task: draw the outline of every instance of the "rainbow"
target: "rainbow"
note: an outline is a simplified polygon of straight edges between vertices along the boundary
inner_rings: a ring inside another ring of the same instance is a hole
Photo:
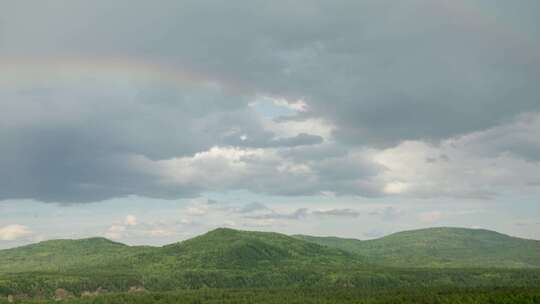
[[[59,58],[6,57],[0,58],[0,85],[21,86],[36,84],[51,83],[57,81],[67,84],[71,81],[78,81],[82,79],[93,79],[105,82],[133,82],[158,83],[180,88],[192,86],[210,86],[217,87],[231,93],[244,94],[254,91],[246,85],[238,81],[206,75],[185,67],[171,64],[164,64],[139,58],[119,57],[77,57],[70,56]]]
[[[255,94],[257,90],[244,81],[197,72],[186,64],[170,64],[136,57],[76,56],[35,58],[31,57],[15,56],[15,57],[0,57],[0,85],[26,85],[51,81],[60,80],[65,83],[82,79],[96,79],[104,81],[133,81],[154,82],[182,88],[189,86],[216,86],[234,94]],[[464,1],[447,0],[429,2],[427,9],[433,9],[435,14],[445,13],[445,17],[453,18],[457,24],[465,26],[467,30],[478,31],[484,33],[489,41],[495,41],[504,42],[504,47],[509,56],[504,60],[511,60],[518,63],[540,63],[540,46],[523,32],[515,29],[499,20],[482,9]],[[271,93],[265,95],[284,98]]]

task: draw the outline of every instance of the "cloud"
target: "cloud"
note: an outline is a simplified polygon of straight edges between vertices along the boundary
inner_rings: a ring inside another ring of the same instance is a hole
[[[321,136],[308,134],[304,133],[301,133],[293,137],[285,138],[279,138],[275,140],[274,141],[276,146],[290,147],[319,144],[323,142],[323,138]]]
[[[289,101],[285,99],[273,99],[272,102],[276,105],[285,107],[297,112],[304,112],[308,110],[308,105],[303,100]]]
[[[384,221],[393,221],[397,220],[402,217],[405,213],[403,210],[396,209],[395,207],[386,207],[383,209],[370,212],[369,215],[373,216],[377,216],[381,218]]]
[[[0,227],[0,240],[3,241],[11,241],[23,238],[30,236],[33,232],[26,226],[17,224],[11,224],[13,225],[3,226],[5,227]]]
[[[170,236],[175,234],[175,232],[173,231],[162,228],[157,228],[147,231],[147,233],[148,235],[152,237],[165,237]]]
[[[131,215],[127,215],[123,221],[117,221],[111,224],[102,234],[107,238],[115,240],[134,241],[137,243],[142,239],[150,240],[153,239],[167,238],[169,240],[178,240],[178,237],[184,236],[186,229],[197,227],[197,223],[191,220],[183,218],[163,221],[161,220],[140,220],[135,216]]]
[[[507,154],[530,161],[532,163],[540,161],[540,112],[534,112],[520,115],[506,124],[503,124],[489,129],[476,131],[466,135],[449,140],[449,144],[457,148],[461,148],[481,156],[488,157],[495,157]]]
[[[438,221],[443,217],[443,213],[439,211],[430,211],[428,212],[423,212],[419,214],[419,219],[421,222],[428,223],[433,223]]]
[[[204,204],[193,204],[195,205],[189,206],[186,210],[186,214],[192,216],[203,216],[209,213],[209,209],[208,205]]]
[[[324,217],[326,218],[331,217],[341,217],[356,218],[361,214],[357,210],[345,208],[346,209],[332,209],[312,210],[308,208],[299,208],[294,211],[289,213],[283,212],[278,212],[271,209],[267,209],[265,213],[253,215],[247,215],[244,217],[249,219],[268,220],[274,220],[278,219],[293,220],[299,220],[304,219],[311,216]]]
[[[247,213],[251,213],[259,211],[264,211],[268,210],[268,207],[263,204],[256,202],[251,202],[253,203],[249,203],[238,209],[237,208],[237,212],[242,214]]]
[[[515,9],[515,5],[482,1],[438,1],[422,0],[407,4],[349,0],[337,3],[321,1],[300,1],[295,4],[280,2],[271,5],[250,1],[238,1],[235,5],[189,1],[178,3],[169,0],[160,8],[142,1],[118,2],[112,5],[69,3],[62,9],[38,4],[35,13],[18,4],[11,4],[3,10],[3,44],[5,52],[35,55],[55,54],[59,56],[69,53],[120,54],[137,58],[147,58],[176,67],[184,63],[212,76],[216,81],[227,82],[232,79],[253,91],[284,96],[289,100],[303,100],[309,105],[308,116],[323,116],[337,125],[336,136],[349,143],[372,142],[384,144],[427,138],[439,139],[491,127],[517,114],[538,109],[538,104],[534,99],[538,92],[534,80],[538,74],[537,35],[538,5],[532,0],[520,6],[518,17],[507,16],[499,23],[485,16],[486,12]],[[64,28],[67,23],[81,25],[73,28]],[[139,11],[145,11],[146,19],[141,21]],[[33,30],[39,24],[39,37]],[[512,100],[512,107],[506,106],[506,100]],[[128,4],[131,8],[130,13],[123,10]],[[21,20],[33,20],[28,24],[21,24]],[[101,24],[93,23],[99,16]]]
[[[116,240],[124,238],[127,232],[127,227],[123,225],[113,224],[107,230],[104,234],[104,236],[111,239]]]
[[[264,204],[257,202],[254,202],[243,205],[242,207],[233,207],[227,206],[213,211],[223,211],[233,216],[238,216],[243,219],[251,220],[243,223],[248,226],[259,227],[268,226],[274,224],[274,220],[298,220],[313,216],[321,218],[340,217],[344,217],[355,218],[360,216],[360,212],[351,208],[318,209],[314,210],[306,207],[298,208],[296,210],[289,212],[278,211]],[[208,211],[205,215],[209,213]]]
[[[220,206],[220,203],[216,200],[200,197],[192,199],[188,202],[188,206],[183,210],[186,215],[193,216],[204,216],[208,214],[212,211],[218,210],[220,211],[224,210],[228,210],[228,206]],[[188,221],[190,220],[185,220]]]
[[[378,185],[371,179],[377,175],[379,167],[363,157],[361,153],[349,156],[343,159],[331,159],[323,161],[294,162],[284,158],[274,150],[262,149],[248,149],[228,147],[214,147],[209,150],[196,154],[192,157],[184,157],[158,161],[154,161],[141,157],[134,157],[131,161],[131,166],[147,175],[154,175],[161,185],[201,191],[226,191],[232,189],[245,189],[257,193],[292,196],[297,195],[310,195],[317,194],[323,191],[332,191],[339,194],[375,195],[379,193]]]
[[[245,190],[260,194],[293,196],[326,193],[371,197],[390,195],[422,197],[440,196],[490,198],[502,192],[532,189],[539,185],[537,163],[539,157],[538,129],[540,58],[538,50],[539,5],[535,0],[517,5],[483,0],[474,2],[418,0],[408,3],[369,0],[273,2],[243,1],[228,3],[165,0],[159,7],[150,2],[120,0],[113,3],[97,0],[89,4],[72,0],[61,4],[36,3],[30,8],[19,1],[3,5],[0,15],[0,86],[0,147],[1,187],[0,199],[33,199],[47,202],[82,203],[132,195],[169,199],[198,196],[207,191]],[[251,105],[263,96],[289,115],[262,115]]]
[[[209,205],[216,205],[220,203],[216,200],[211,199],[207,199],[207,202],[205,202]]]
[[[304,218],[308,216],[310,212],[308,208],[300,208],[290,213],[281,213],[271,210],[267,213],[259,215],[252,215],[246,216],[246,218],[262,220],[277,219],[298,220]]]
[[[354,218],[359,216],[361,214],[357,211],[352,209],[329,209],[327,210],[316,210],[312,212],[313,215],[325,217],[350,217]]]
[[[124,221],[124,225],[129,226],[133,226],[137,225],[137,217],[133,215],[127,215]]]
[[[212,107],[212,100],[219,92],[206,92],[204,87],[180,93],[175,91],[163,97],[167,90],[160,92],[145,92],[151,88],[123,88],[114,83],[101,82],[96,84],[83,84],[94,88],[79,88],[79,83],[71,86],[53,87],[38,92],[22,93],[15,90],[2,90],[2,104],[7,107],[10,116],[2,117],[0,143],[4,147],[11,147],[0,152],[0,163],[11,175],[0,174],[0,183],[10,190],[0,193],[0,199],[17,198],[32,198],[44,201],[75,202],[97,201],[113,197],[135,194],[167,198],[190,195],[190,190],[161,187],[151,177],[135,171],[127,164],[131,155],[142,155],[154,159],[189,154],[210,147],[222,138],[222,128],[232,124],[229,120],[235,120],[241,125],[247,114],[236,111],[234,105],[229,109],[221,109],[219,105]],[[197,99],[197,103],[190,102],[191,97]],[[147,103],[152,99],[156,103]]]
[[[383,189],[389,195],[420,197],[441,197],[491,199],[504,194],[515,193],[537,193],[540,185],[539,163],[535,158],[535,149],[537,140],[540,136],[538,125],[540,114],[528,114],[501,126],[443,140],[438,144],[431,144],[419,141],[404,142],[393,148],[374,151],[374,160],[386,169],[380,171],[379,181],[385,185]],[[426,162],[427,158],[436,156],[438,161]]]
[[[216,145],[236,145],[244,147],[291,147],[299,145],[311,145],[323,142],[321,137],[302,133],[291,137],[275,138],[273,133],[264,130],[248,110],[237,110],[233,105],[230,109],[214,106],[198,96],[170,96],[172,104],[163,103],[149,104],[143,93],[133,100],[131,93],[113,88],[108,89],[109,84],[104,84],[99,97],[93,98],[91,92],[74,88],[53,89],[35,95],[25,96],[3,96],[2,102],[13,116],[1,118],[0,144],[5,148],[0,153],[0,163],[11,175],[0,174],[0,183],[8,190],[0,193],[0,199],[21,198],[30,198],[43,201],[72,203],[103,200],[132,194],[168,199],[198,195],[199,187],[175,187],[157,182],[154,176],[138,170],[132,166],[131,160],[135,157],[144,157],[155,161],[185,157],[206,151]],[[227,133],[229,128],[239,128],[249,134],[249,140],[235,143]],[[50,99],[56,101],[47,107],[39,106]],[[72,100],[76,100],[80,109],[72,110]],[[196,104],[181,100],[195,98]],[[206,113],[196,113],[205,108]],[[117,124],[122,120],[126,124]]]

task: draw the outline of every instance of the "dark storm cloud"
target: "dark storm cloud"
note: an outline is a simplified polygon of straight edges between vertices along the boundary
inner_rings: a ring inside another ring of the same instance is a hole
[[[117,58],[148,62],[174,70],[188,68],[215,85],[200,83],[172,88],[162,84],[112,83],[99,79],[70,79],[77,85],[48,82],[48,70],[41,71],[46,77],[36,85],[9,87],[30,75],[23,71],[1,76],[0,89],[0,166],[0,198],[34,198],[39,200],[69,202],[92,201],[130,194],[164,197],[195,196],[204,185],[165,185],[151,173],[135,170],[128,162],[129,157],[141,155],[152,160],[189,156],[215,146],[228,145],[252,148],[291,148],[277,152],[289,159],[306,161],[320,159],[320,163],[310,164],[316,176],[300,185],[285,185],[274,179],[259,183],[239,183],[242,189],[287,195],[310,194],[326,191],[373,196],[380,194],[380,185],[369,179],[381,169],[365,160],[351,160],[343,150],[350,146],[387,147],[408,139],[433,140],[491,128],[526,112],[539,111],[540,46],[540,4],[536,0],[521,1],[519,6],[506,1],[439,1],[427,0],[395,1],[377,0],[268,2],[264,1],[162,1],[158,4],[145,1],[22,1],[0,1],[0,57],[24,66],[34,59],[53,65],[70,57],[112,62]],[[305,133],[280,139],[264,128],[247,105],[258,95],[282,96],[290,100],[304,99],[309,109],[294,119],[322,118],[334,124],[335,147],[326,148],[322,137]],[[519,153],[538,160],[538,145],[527,138]],[[497,149],[513,142],[510,136],[505,143],[495,143],[490,147]]]
[[[520,116],[509,124],[497,127],[484,131],[479,131],[462,138],[461,148],[470,150],[479,155],[491,156],[505,154],[509,154],[516,155],[520,157],[534,162],[540,160],[540,113],[528,113]]]
[[[0,179],[3,189],[0,193],[0,199],[17,198],[33,198],[45,201],[70,202],[86,202],[133,194],[164,198],[195,195],[202,189],[203,185],[191,184],[182,186],[161,183],[158,176],[132,168],[129,159],[138,155],[155,160],[192,155],[218,145],[230,145],[230,130],[245,130],[250,134],[262,134],[257,141],[242,143],[244,147],[270,147],[305,145],[315,144],[322,141],[321,137],[305,134],[283,139],[273,139],[274,134],[263,130],[259,122],[248,107],[240,107],[246,104],[247,97],[225,95],[202,86],[195,89],[190,88],[181,93],[169,91],[163,87],[163,95],[159,96],[155,88],[135,88],[136,96],[120,88],[104,84],[91,89],[65,88],[50,88],[29,92],[11,92],[7,90],[0,92],[4,108],[10,110],[0,113],[0,143],[3,148],[0,152],[0,163],[4,169]],[[229,102],[230,106],[225,108],[219,101]]]
[[[179,195],[186,196],[195,195],[199,189],[195,187],[167,186],[161,185],[154,175],[143,174],[132,168],[126,159],[125,155],[116,155],[110,151],[101,151],[102,145],[95,145],[90,138],[82,137],[75,130],[41,129],[39,132],[17,133],[16,138],[5,138],[6,130],[0,131],[2,135],[2,146],[7,148],[0,151],[0,164],[4,173],[0,175],[0,183],[2,187],[0,194],[0,199],[21,198],[31,198],[49,202],[73,203],[98,201],[114,197],[136,194],[154,197],[173,198]]]
[[[238,81],[255,91],[304,98],[309,102],[311,111],[306,115],[327,117],[337,125],[336,136],[347,143],[390,144],[406,139],[438,139],[490,127],[523,112],[539,109],[537,80],[540,75],[538,21],[539,4],[535,1],[520,2],[520,15],[500,13],[516,6],[500,1],[446,1],[418,0],[402,2],[368,0],[364,1],[297,1],[293,4],[257,1],[224,2],[220,1],[165,1],[158,6],[144,1],[94,2],[90,4],[76,1],[28,4],[23,1],[8,5],[3,15],[5,52],[28,53],[37,48],[41,54],[84,53],[99,53],[138,56],[166,62],[171,65],[185,63],[216,78]],[[501,18],[497,23],[492,20],[492,14]],[[65,28],[65,23],[74,24],[72,28]]]

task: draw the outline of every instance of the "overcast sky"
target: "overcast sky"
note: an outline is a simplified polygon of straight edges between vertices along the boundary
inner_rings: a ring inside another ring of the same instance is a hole
[[[77,0],[52,1],[0,0],[0,249],[46,239],[102,236],[126,243],[158,245],[182,240],[217,227],[353,237],[367,240],[401,230],[435,226],[455,226],[491,229],[516,236],[540,239],[540,1],[531,0],[421,0],[191,1]]]

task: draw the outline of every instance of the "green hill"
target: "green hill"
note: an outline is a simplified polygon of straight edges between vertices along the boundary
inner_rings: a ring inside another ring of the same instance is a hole
[[[401,267],[473,268],[477,267],[526,268],[540,267],[540,241],[520,239],[488,230],[456,228],[434,228],[401,232],[378,239],[365,241],[332,237],[297,236],[293,237],[277,233],[242,231],[220,228],[188,240],[161,247],[129,246],[102,238],[93,238],[77,240],[54,240],[6,250],[0,250],[0,273],[45,272],[103,272],[134,273],[138,274],[157,273],[161,271],[238,269],[260,270],[283,267],[302,268],[325,268],[332,269],[371,265]]]
[[[481,267],[514,268],[535,268],[540,267],[540,241],[522,239],[487,230],[458,228],[448,228],[442,227],[400,232],[379,239],[363,241],[354,239],[343,239],[335,237],[318,237],[297,235],[296,238],[327,246],[344,250],[364,256],[371,262],[380,265],[396,267],[437,267],[441,268],[450,267],[455,268],[464,267],[468,268]]]
[[[86,270],[91,269],[99,270],[101,268],[111,270],[106,267],[113,265],[119,261],[153,249],[150,247],[132,247],[103,238],[87,238],[89,239],[71,240],[53,240],[47,241],[12,249],[0,250],[0,273],[37,272],[55,272],[74,271],[78,269],[82,269]]]
[[[113,269],[118,272],[131,273],[147,273],[151,272],[183,270],[250,269],[286,266],[300,267],[310,264],[320,267],[340,266],[347,264],[360,262],[360,258],[348,252],[300,240],[286,235],[275,233],[242,231],[220,228],[194,238],[181,242],[161,247],[129,246],[102,238],[95,238],[76,240],[53,240],[7,250],[0,250],[0,273],[39,272],[75,272],[81,270],[92,272],[109,271]]]
[[[205,234],[183,242],[162,247],[162,254],[169,257],[173,255],[182,267],[188,267],[192,269],[206,268],[215,269],[229,269],[234,268],[239,269],[269,267],[275,267],[287,265],[298,267],[308,264],[320,266],[340,266],[353,262],[360,262],[360,257],[342,250],[311,243],[278,233],[243,231],[223,228],[219,228]]]
[[[181,288],[219,287],[226,288],[276,286],[280,287],[305,285],[320,281],[330,271],[341,271],[351,267],[362,267],[364,261],[356,255],[339,249],[331,248],[276,233],[240,231],[220,228],[189,240],[161,247],[129,246],[101,238],[95,238],[79,240],[53,240],[7,250],[0,250],[0,290],[15,290],[33,293],[37,289],[53,290],[59,286],[71,286],[71,289],[95,290],[99,288],[114,290],[126,290],[131,286],[146,286],[156,290],[171,290]]]
[[[464,287],[536,287],[540,281],[540,270],[526,269],[538,265],[538,242],[518,239],[488,231],[441,228],[400,233],[376,240],[368,241],[300,236],[294,237],[276,233],[241,231],[221,228],[185,241],[161,247],[129,246],[101,238],[74,240],[56,240],[0,251],[0,295],[14,294],[49,295],[60,287],[76,294],[97,290],[126,291],[138,285],[153,291],[208,288],[289,288],[295,287],[326,288],[339,287],[382,288],[451,286]],[[425,269],[398,268],[402,267],[425,267]],[[475,268],[480,266],[500,268],[484,269]],[[454,267],[469,267],[460,270]],[[513,270],[499,267],[513,267]]]

